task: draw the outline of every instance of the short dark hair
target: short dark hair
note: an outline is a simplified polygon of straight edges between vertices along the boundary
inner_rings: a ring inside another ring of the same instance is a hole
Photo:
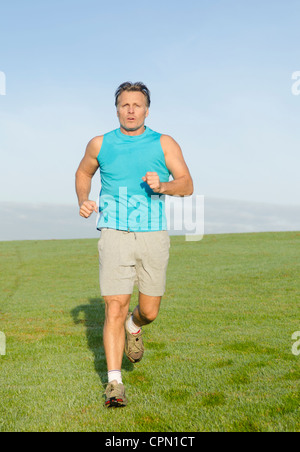
[[[120,95],[125,91],[130,92],[134,91],[143,93],[145,95],[147,102],[147,106],[149,109],[151,102],[150,96],[150,92],[149,90],[145,84],[141,82],[131,83],[133,82],[126,82],[121,84],[118,88],[115,93],[115,105],[117,108],[118,104],[118,100]]]

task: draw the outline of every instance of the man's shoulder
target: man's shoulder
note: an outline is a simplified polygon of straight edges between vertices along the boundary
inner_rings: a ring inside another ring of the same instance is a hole
[[[182,155],[182,151],[180,146],[174,138],[168,135],[162,135],[161,138],[161,146],[163,150],[166,159],[167,158],[177,158],[181,153]]]
[[[103,142],[104,135],[99,135],[101,136],[96,136],[90,140],[87,147],[87,151],[90,156],[94,158],[97,158],[101,149]]]
[[[96,137],[92,138],[88,144],[88,151],[91,156],[95,158],[99,157],[100,152],[104,145],[103,143],[108,144],[108,145],[115,140],[117,129],[116,129],[102,135],[94,136]]]
[[[91,144],[91,146],[96,146],[96,148],[99,144],[102,145],[104,139],[114,135],[116,134],[117,129],[115,130],[113,130],[106,133],[105,134],[96,136],[90,140],[89,144]]]
[[[103,141],[104,135],[98,135],[100,136],[96,136],[91,139],[89,143],[90,144],[92,145],[99,144],[99,142]]]
[[[178,144],[174,139],[174,138],[169,135],[163,134],[161,134],[161,138],[160,138],[163,149],[172,147],[177,146],[178,146]]]

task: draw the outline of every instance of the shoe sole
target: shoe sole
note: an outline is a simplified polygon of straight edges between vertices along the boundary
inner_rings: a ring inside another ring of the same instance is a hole
[[[110,399],[104,405],[108,408],[122,408],[126,406],[128,404],[122,399],[117,399],[114,397]]]
[[[129,356],[125,353],[130,362],[134,364],[137,363],[139,363],[142,359],[144,357],[142,357],[139,359],[135,360]]]

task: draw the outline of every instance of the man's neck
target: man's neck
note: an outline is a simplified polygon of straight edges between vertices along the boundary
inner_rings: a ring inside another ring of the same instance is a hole
[[[125,127],[121,125],[120,128],[121,132],[125,135],[130,136],[137,136],[142,135],[145,131],[146,128],[144,124],[142,126],[137,129],[129,129],[123,128]]]

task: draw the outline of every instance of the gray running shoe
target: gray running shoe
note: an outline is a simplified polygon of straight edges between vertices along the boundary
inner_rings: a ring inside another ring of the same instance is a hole
[[[127,332],[126,325],[127,321],[132,314],[133,313],[129,312],[126,320],[125,327],[125,353],[129,360],[133,363],[137,363],[141,361],[143,357],[144,351],[144,346],[142,336],[142,330],[137,334],[131,334],[128,330]]]
[[[109,408],[113,407],[117,408],[118,407],[124,407],[126,406],[128,402],[125,393],[125,388],[123,384],[118,384],[116,380],[114,380],[114,381],[108,384],[105,393],[106,400],[105,401],[105,406]]]

